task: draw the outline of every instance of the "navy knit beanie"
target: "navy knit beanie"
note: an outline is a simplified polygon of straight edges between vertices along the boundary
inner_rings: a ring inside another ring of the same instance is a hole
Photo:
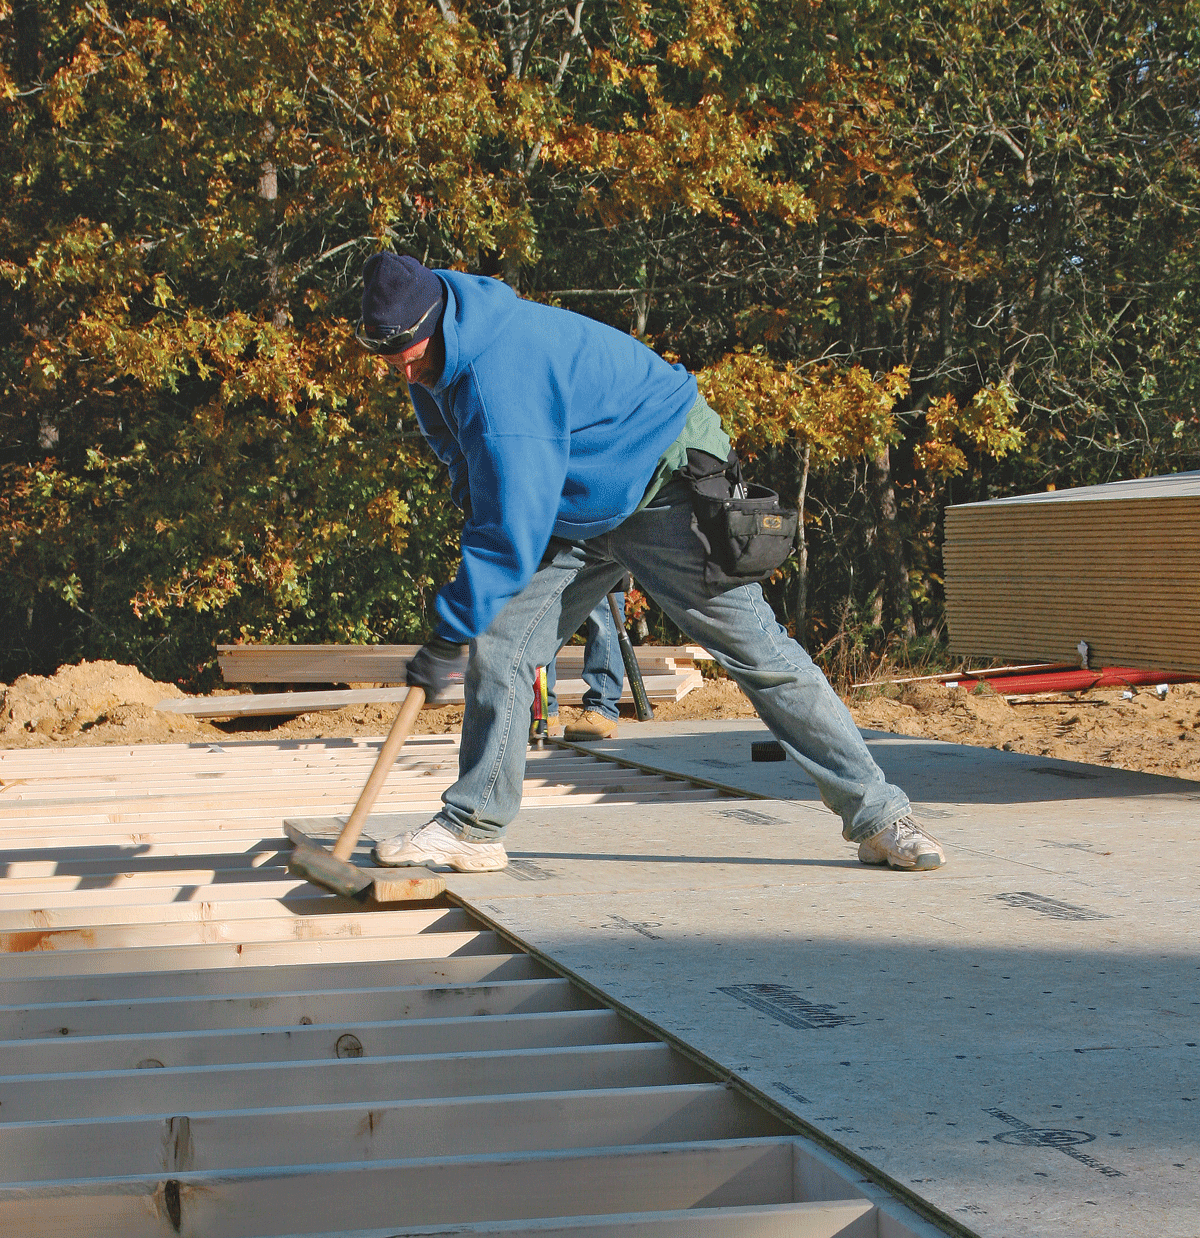
[[[373,334],[382,333],[383,329],[399,332],[411,328],[434,303],[438,302],[438,309],[421,323],[412,343],[417,343],[433,335],[440,323],[444,298],[442,285],[437,276],[414,258],[383,251],[370,257],[363,268],[362,321]]]

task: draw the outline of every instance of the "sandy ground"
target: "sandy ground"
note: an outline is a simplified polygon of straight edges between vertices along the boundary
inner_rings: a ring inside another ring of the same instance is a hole
[[[863,728],[1200,780],[1200,684],[1175,685],[1161,701],[1150,688],[1124,700],[1120,689],[1106,689],[1034,703],[1011,704],[984,686],[971,691],[931,684],[856,693],[848,702],[857,723]],[[166,698],[185,695],[174,686],[153,682],[131,667],[110,661],[64,667],[48,678],[24,676],[11,685],[0,685],[0,748],[214,741],[234,735],[261,735],[281,739],[380,735],[390,724],[396,708],[370,706],[301,715],[287,720],[261,719],[214,723],[158,712],[154,705]],[[729,680],[710,680],[676,704],[656,707],[656,720],[667,721],[754,716],[749,702]],[[454,731],[461,726],[461,705],[423,711],[417,729],[423,733]],[[636,727],[632,718],[621,725]]]

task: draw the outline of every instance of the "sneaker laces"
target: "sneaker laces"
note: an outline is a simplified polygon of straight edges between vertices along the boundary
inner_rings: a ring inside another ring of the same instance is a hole
[[[896,849],[902,853],[906,848],[914,848],[920,855],[922,847],[927,846],[932,849],[930,854],[939,849],[938,843],[910,816],[906,815],[898,820],[893,827],[896,839]]]

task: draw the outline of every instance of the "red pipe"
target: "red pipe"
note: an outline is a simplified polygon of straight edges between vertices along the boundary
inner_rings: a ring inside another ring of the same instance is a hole
[[[1095,687],[1118,687],[1166,683],[1183,683],[1200,681],[1200,673],[1175,672],[1122,667],[1106,667],[1099,670],[1052,671],[1033,674],[999,676],[986,681],[999,693],[1005,695],[1018,695],[1066,691],[1086,691]]]

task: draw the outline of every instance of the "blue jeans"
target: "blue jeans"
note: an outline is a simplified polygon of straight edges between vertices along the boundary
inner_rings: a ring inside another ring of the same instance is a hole
[[[582,676],[586,687],[581,701],[584,709],[593,711],[615,721],[619,716],[619,703],[624,683],[624,665],[617,633],[606,596],[593,609],[585,622],[585,644]],[[555,660],[551,659],[547,666],[548,714],[553,717],[558,713]],[[615,595],[620,616],[624,619],[624,594],[619,592]]]
[[[744,691],[769,729],[815,782],[824,803],[843,819],[843,837],[855,843],[878,833],[911,811],[905,792],[888,783],[871,756],[846,707],[800,645],[786,635],[755,583],[713,595],[703,580],[704,551],[692,531],[690,497],[684,484],[672,482],[645,508],[608,533],[580,543],[553,539],[531,583],[501,611],[488,630],[471,643],[458,779],[444,794],[440,822],[458,836],[479,841],[498,841],[520,808],[535,667],[546,664],[627,571],[689,639],[704,646]]]

